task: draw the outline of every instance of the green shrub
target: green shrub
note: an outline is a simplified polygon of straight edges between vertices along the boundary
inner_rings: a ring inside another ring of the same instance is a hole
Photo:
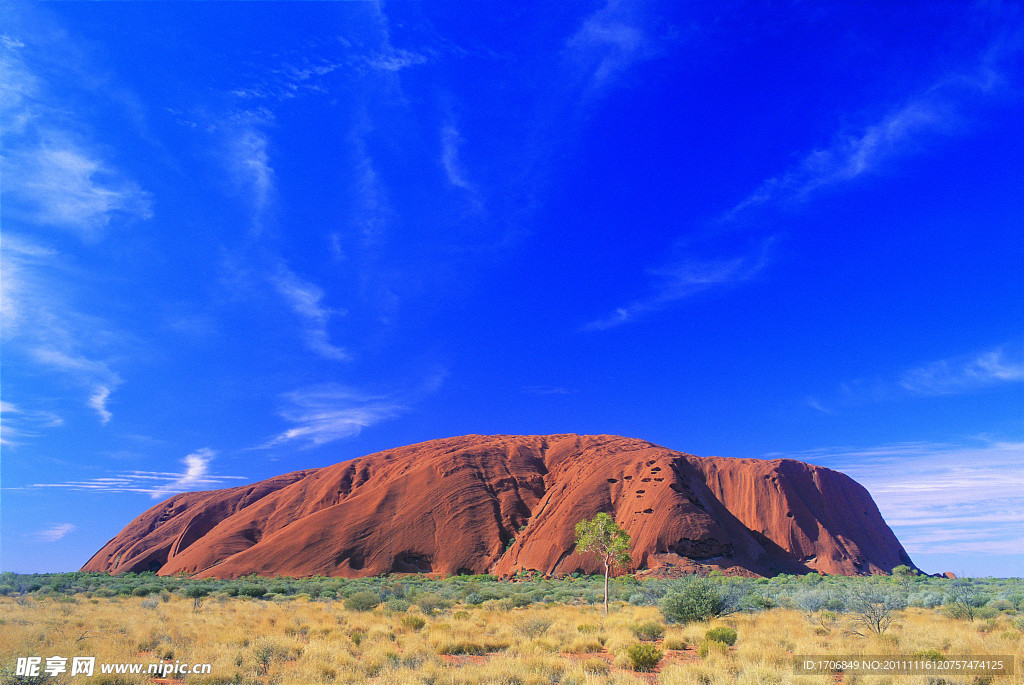
[[[253,584],[246,584],[236,589],[239,595],[257,598],[261,597],[267,594],[267,589],[261,585]]]
[[[737,633],[735,629],[724,626],[720,626],[708,630],[705,635],[706,639],[720,642],[729,646],[734,645],[737,639]]]
[[[919,592],[908,595],[908,604],[914,607],[929,608],[934,608],[939,606],[943,603],[943,598],[941,594],[937,592]]]
[[[532,599],[526,594],[517,593],[511,595],[507,598],[509,605],[513,608],[519,608],[528,606],[532,603]]]
[[[609,673],[609,665],[607,661],[601,658],[591,658],[580,661],[580,666],[586,673],[603,675]]]
[[[641,643],[630,646],[627,650],[627,654],[633,671],[648,672],[653,671],[660,661],[662,657],[662,652],[654,645],[647,643]]]
[[[631,625],[630,630],[638,640],[651,642],[656,641],[664,635],[665,631],[664,626],[657,622],[653,621],[649,621],[643,623]]]
[[[392,612],[403,613],[407,611],[411,605],[407,600],[397,597],[391,597],[384,603],[385,609]]]
[[[681,588],[666,595],[663,599],[660,607],[663,614],[670,623],[687,623],[697,621],[703,621],[719,616],[725,611],[726,603],[716,583],[705,578],[694,578],[683,584]]]
[[[646,606],[652,603],[649,598],[646,594],[637,592],[630,595],[628,599],[628,603],[632,606]]]
[[[345,608],[351,611],[370,611],[378,606],[381,602],[380,597],[376,592],[368,591],[360,591],[351,595],[344,600],[344,604]]]
[[[714,651],[727,656],[729,647],[725,643],[714,640],[705,639],[700,645],[698,649],[698,655],[702,658],[706,658],[709,652]]]
[[[745,610],[759,611],[764,610],[769,610],[778,606],[776,601],[771,597],[763,595],[757,592],[752,592],[743,596],[740,603]]]
[[[426,622],[422,617],[413,615],[402,617],[401,624],[405,627],[414,630],[419,630],[425,626]]]
[[[414,602],[424,614],[431,615],[439,612],[451,607],[453,603],[451,600],[446,599],[435,593],[431,592],[418,593],[415,597]]]
[[[990,601],[987,606],[998,612],[1012,612],[1015,608],[1011,602],[1004,598],[998,598]]]
[[[999,610],[989,604],[978,608],[975,613],[975,618],[980,619],[992,619],[1001,614]]]

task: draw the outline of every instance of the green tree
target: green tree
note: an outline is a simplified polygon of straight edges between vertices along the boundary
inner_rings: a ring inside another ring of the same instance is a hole
[[[192,598],[194,600],[193,605],[193,610],[198,610],[201,606],[203,597],[205,597],[210,594],[210,589],[204,585],[198,584],[191,584],[186,588],[185,593],[186,597]]]
[[[609,599],[608,587],[610,571],[613,566],[623,566],[629,564],[631,560],[629,552],[631,541],[630,535],[617,524],[610,514],[602,512],[597,514],[593,519],[578,522],[575,527],[577,550],[597,553],[605,567],[604,585],[604,601],[605,613],[608,613]]]
[[[909,593],[911,588],[912,583],[919,573],[908,565],[898,565],[892,569],[891,574],[894,580],[902,587],[904,591]]]

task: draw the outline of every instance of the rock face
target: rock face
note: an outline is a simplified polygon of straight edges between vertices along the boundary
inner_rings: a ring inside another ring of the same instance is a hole
[[[183,573],[200,577],[232,578],[254,573],[267,576],[369,576],[387,573],[491,573],[504,576],[526,569],[553,575],[602,570],[594,555],[574,551],[574,525],[605,510],[632,536],[633,569],[662,576],[714,569],[747,575],[818,572],[849,575],[888,572],[899,564],[914,566],[864,488],[841,473],[791,460],[759,460],[693,456],[634,439],[612,436],[555,435],[551,436],[468,436],[437,440],[377,453],[328,467],[299,471],[238,488],[178,494],[144,512],[92,557],[82,571]]]

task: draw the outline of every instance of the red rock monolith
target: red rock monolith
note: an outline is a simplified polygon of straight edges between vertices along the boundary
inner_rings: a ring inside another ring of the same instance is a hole
[[[199,577],[234,578],[254,573],[265,576],[372,576],[387,573],[491,573],[505,577],[524,570],[553,575],[601,571],[595,555],[575,552],[574,525],[602,511],[611,513],[632,538],[633,569],[659,576],[715,570],[746,575],[817,572],[850,575],[886,573],[899,564],[914,566],[865,489],[841,473],[791,460],[702,458],[631,438],[571,435],[540,436],[465,436],[432,441],[384,451],[326,467],[294,472],[242,487],[175,495],[141,514],[85,563],[82,571],[183,573]]]

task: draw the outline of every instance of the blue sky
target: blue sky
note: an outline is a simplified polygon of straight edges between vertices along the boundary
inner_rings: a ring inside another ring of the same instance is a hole
[[[136,515],[170,493],[234,485],[424,440],[463,434],[611,433],[640,438],[697,455],[797,458],[845,471],[868,487],[913,558],[926,572],[1020,576],[1024,558],[1024,10],[1018,2],[753,5],[749,3],[608,2],[599,3],[9,3],[0,8],[3,292],[1,569],[21,572],[74,570]]]

